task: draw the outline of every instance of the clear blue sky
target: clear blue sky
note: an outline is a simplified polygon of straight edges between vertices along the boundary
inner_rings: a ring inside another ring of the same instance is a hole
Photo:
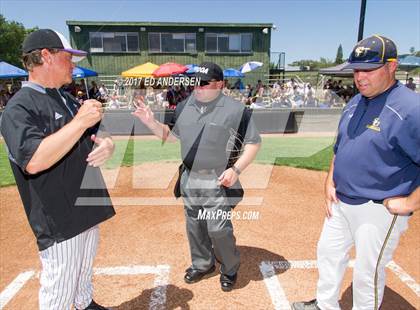
[[[271,52],[286,52],[286,63],[301,59],[318,59],[323,56],[334,61],[338,45],[342,43],[345,59],[350,53],[352,46],[356,43],[360,10],[360,0],[316,0],[298,1],[223,0],[201,1],[197,0],[171,1],[133,1],[102,0],[98,1],[62,0],[36,1],[0,0],[0,11],[7,19],[23,23],[25,27],[54,28],[68,37],[68,30],[65,20],[138,21],[213,22],[249,22],[274,23],[278,29],[272,33]],[[407,53],[413,45],[416,50],[420,50],[420,0],[367,0],[364,35],[381,34],[393,39],[398,45],[400,54]]]

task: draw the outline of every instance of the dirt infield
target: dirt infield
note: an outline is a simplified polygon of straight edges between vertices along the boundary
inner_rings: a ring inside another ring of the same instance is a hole
[[[123,167],[118,171],[104,171],[117,212],[115,217],[101,225],[101,240],[95,264],[95,300],[114,309],[284,309],[289,301],[313,299],[316,284],[317,272],[314,263],[316,256],[316,245],[324,219],[322,190],[325,173],[286,167],[273,167],[253,164],[241,177],[246,189],[245,202],[235,209],[243,214],[252,214],[254,219],[234,219],[235,233],[242,260],[236,289],[228,294],[221,291],[217,274],[196,284],[189,285],[183,282],[184,271],[190,263],[182,204],[172,198],[172,191],[176,164],[148,164],[132,168]],[[3,309],[36,309],[40,266],[35,241],[26,219],[16,187],[0,188],[1,205],[0,212],[0,301],[7,302]],[[382,309],[420,309],[420,246],[420,212],[410,219],[409,229],[402,237],[392,265],[387,270],[387,285]],[[346,274],[342,291],[342,309],[351,309],[351,267]]]

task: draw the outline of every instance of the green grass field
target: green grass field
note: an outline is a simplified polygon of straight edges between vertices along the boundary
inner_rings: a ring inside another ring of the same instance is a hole
[[[262,147],[255,162],[265,164],[271,164],[318,170],[324,171],[328,169],[332,156],[332,144],[335,140],[331,137],[263,137]],[[157,162],[161,161],[170,162],[180,162],[179,147],[179,143],[169,143],[163,144],[157,140],[131,140],[115,140],[116,149],[112,158],[106,163],[105,168],[110,169],[120,166],[128,166],[137,165],[146,162]],[[6,186],[15,184],[14,178],[11,171],[4,145],[1,142],[0,151],[0,186]]]

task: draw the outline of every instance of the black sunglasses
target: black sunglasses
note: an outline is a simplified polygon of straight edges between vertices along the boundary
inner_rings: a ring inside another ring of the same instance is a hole
[[[217,80],[213,80],[207,81],[200,80],[199,86],[201,87],[206,86],[210,84],[210,82],[217,82]]]
[[[204,81],[200,80],[199,86],[201,87],[206,86],[210,84],[208,81]]]

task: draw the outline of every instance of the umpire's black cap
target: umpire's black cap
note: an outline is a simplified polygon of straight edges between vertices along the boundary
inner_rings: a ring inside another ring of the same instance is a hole
[[[209,81],[213,80],[218,81],[223,81],[224,78],[223,71],[220,66],[212,62],[203,62],[195,69],[196,73],[193,75],[203,81]]]

